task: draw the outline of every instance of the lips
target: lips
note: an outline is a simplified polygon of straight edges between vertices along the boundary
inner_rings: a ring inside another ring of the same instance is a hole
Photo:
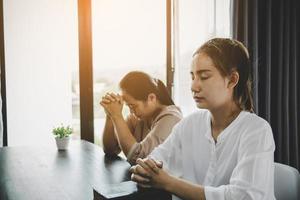
[[[195,96],[193,97],[196,102],[199,102],[204,100],[206,98],[202,97]]]

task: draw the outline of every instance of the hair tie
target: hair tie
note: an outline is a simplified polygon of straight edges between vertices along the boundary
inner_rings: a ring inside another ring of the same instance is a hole
[[[153,82],[156,87],[158,87],[159,80],[157,78],[153,78]]]

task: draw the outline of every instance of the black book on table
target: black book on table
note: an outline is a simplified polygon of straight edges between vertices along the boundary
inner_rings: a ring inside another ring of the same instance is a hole
[[[152,199],[159,200],[171,200],[171,195],[168,193],[164,191],[156,189],[146,189],[138,187],[136,183],[132,181],[126,181],[120,183],[114,184],[110,184],[104,185],[98,188],[94,188],[93,191],[94,196],[94,200],[154,200]]]
[[[110,184],[104,185],[98,188],[94,188],[93,192],[94,194],[94,200],[104,200],[108,199],[112,200],[119,199],[125,199],[129,196],[138,191],[136,182],[130,181],[126,181],[124,182],[123,182],[115,184]]]

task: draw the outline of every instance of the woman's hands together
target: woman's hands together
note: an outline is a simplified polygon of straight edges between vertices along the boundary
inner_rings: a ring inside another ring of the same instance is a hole
[[[105,112],[108,116],[112,118],[122,116],[122,111],[124,103],[122,97],[118,94],[110,93],[106,93],[106,95],[102,97],[102,100],[100,101],[100,105],[104,108]]]
[[[166,187],[170,182],[171,177],[166,171],[162,169],[162,162],[159,162],[154,160],[150,158],[146,158],[144,159],[138,158],[136,162],[138,164],[130,168],[130,172],[132,172],[131,179],[136,182],[140,186],[146,188],[152,187],[162,189],[166,189]]]

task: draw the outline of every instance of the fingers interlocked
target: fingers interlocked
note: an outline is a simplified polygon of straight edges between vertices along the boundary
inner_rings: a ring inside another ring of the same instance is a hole
[[[138,165],[136,165],[132,167],[131,167],[130,171],[132,172],[131,179],[136,182],[144,184],[146,184],[150,182],[150,177],[151,177],[149,173],[141,166],[137,164]]]
[[[152,175],[157,174],[159,171],[159,169],[156,163],[153,159],[149,158],[142,159],[138,158],[136,162],[145,169]]]
[[[118,94],[110,93],[106,93],[102,98],[101,102],[100,101],[100,105],[102,103],[107,104],[114,102],[118,102],[121,103],[122,99],[120,95]]]
[[[139,186],[146,187],[151,187],[152,182],[154,177],[159,174],[159,170],[160,170],[162,166],[161,163],[159,163],[150,158],[140,159],[140,158],[135,162],[138,164],[132,167],[131,166],[130,172],[132,172],[131,179],[136,182],[137,182]]]

